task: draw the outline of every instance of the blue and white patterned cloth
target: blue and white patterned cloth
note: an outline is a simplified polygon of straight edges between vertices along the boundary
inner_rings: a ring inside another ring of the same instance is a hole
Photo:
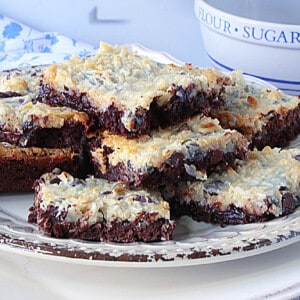
[[[34,65],[47,64],[61,61],[68,58],[73,54],[83,56],[94,50],[94,49],[91,45],[77,41],[54,32],[40,32],[29,27],[19,22],[0,15],[0,70],[9,69],[25,65]]]

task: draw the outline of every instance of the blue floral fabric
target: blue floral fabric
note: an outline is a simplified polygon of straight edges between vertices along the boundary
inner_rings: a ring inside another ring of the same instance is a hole
[[[8,69],[24,65],[37,65],[58,62],[68,58],[73,54],[83,56],[94,50],[92,46],[75,40],[54,32],[41,32],[31,28],[21,23],[6,17],[0,15],[0,70]]]

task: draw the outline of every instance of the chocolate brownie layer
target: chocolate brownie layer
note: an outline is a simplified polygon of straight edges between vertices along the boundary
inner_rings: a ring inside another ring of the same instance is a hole
[[[0,182],[0,192],[28,192],[33,191],[33,182],[40,177],[43,173],[52,171],[55,168],[62,168],[75,176],[80,176],[80,160],[78,155],[69,149],[58,149],[38,148],[34,147],[30,148],[23,148],[10,145],[6,143],[0,143],[0,170],[2,178]]]
[[[114,183],[101,179],[90,177],[84,180],[77,179],[65,172],[56,170],[51,173],[44,174],[35,184],[34,205],[30,210],[28,218],[29,222],[36,223],[41,231],[45,234],[53,237],[62,238],[75,238],[98,241],[115,242],[133,242],[140,241],[147,242],[163,240],[169,240],[175,227],[175,222],[170,220],[168,203],[164,201],[158,193],[153,192],[151,193],[145,190],[129,190],[122,182]]]
[[[237,72],[230,75],[235,78],[236,86],[225,86],[224,98],[225,106],[212,110],[212,115],[218,119],[224,128],[236,129],[246,136],[250,143],[250,149],[261,149],[265,146],[280,147],[286,146],[296,135],[300,133],[300,123],[299,119],[300,113],[300,97],[287,95],[280,91],[262,87],[256,84],[246,83],[244,79],[240,73]]]
[[[192,183],[182,183],[174,189],[170,187],[164,190],[163,194],[165,198],[169,199],[172,213],[176,216],[188,215],[197,221],[225,224],[240,224],[265,221],[291,213],[294,209],[300,205],[300,163],[297,159],[300,153],[300,149],[286,150],[280,150],[276,148],[265,147],[262,151],[257,151],[249,152],[249,159],[243,164],[235,169],[230,168],[223,174],[215,174],[209,177],[207,181],[199,181]]]
[[[15,92],[0,92],[0,98],[7,98],[21,96],[19,93]]]
[[[0,142],[6,142],[24,147],[33,147],[31,146],[50,148],[65,148],[70,147],[77,151],[81,148],[81,141],[88,127],[89,120],[87,114],[65,107],[52,107],[42,103],[33,104],[31,96],[27,95],[0,99]]]
[[[245,159],[248,148],[248,142],[238,131],[224,130],[219,124],[217,120],[201,116],[196,116],[181,124],[165,129],[154,131],[150,136],[143,136],[137,139],[127,139],[123,136],[111,134],[107,132],[100,132],[99,135],[93,138],[88,142],[93,163],[95,167],[95,172],[96,176],[115,181],[119,180],[135,186],[154,187],[168,183],[174,183],[184,180],[201,179],[206,178],[206,174],[217,170],[221,170],[225,168],[229,165],[234,165],[236,160]]]
[[[98,128],[103,129],[129,137],[134,137],[150,133],[152,128],[163,127],[180,122],[189,116],[199,113],[208,114],[212,107],[218,107],[223,104],[222,98],[223,86],[232,83],[229,77],[218,71],[210,69],[200,69],[190,65],[180,66],[162,64],[120,47],[101,43],[99,49],[94,55],[84,58],[73,57],[63,63],[52,65],[45,69],[39,95],[40,101],[55,106],[68,106],[88,113],[92,119],[96,119],[98,123]]]

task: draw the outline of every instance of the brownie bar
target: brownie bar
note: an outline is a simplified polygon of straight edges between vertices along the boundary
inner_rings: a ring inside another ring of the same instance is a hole
[[[250,83],[246,83],[243,77],[240,73],[236,72],[236,86],[225,86],[224,100],[225,104],[222,108],[213,109],[212,116],[218,118],[221,124],[225,128],[236,129],[246,136],[250,143],[250,149],[261,149],[268,145],[272,147],[284,147],[300,133],[300,123],[299,119],[300,113],[300,97],[292,96],[286,94],[278,90],[273,90],[269,88],[263,88],[257,84]],[[230,75],[234,78],[234,72]]]
[[[25,147],[64,148],[70,147],[76,151],[80,151],[82,139],[88,129],[89,123],[89,118],[85,113],[64,107],[52,107],[42,103],[33,104],[31,96],[27,95],[0,99],[0,142],[6,142],[20,146]]]
[[[222,170],[229,165],[234,165],[237,161],[246,157],[248,149],[248,142],[238,131],[224,130],[219,124],[217,120],[199,115],[189,119],[185,122],[169,128],[155,131],[151,135],[143,136],[137,139],[127,139],[123,136],[111,134],[107,132],[100,132],[88,141],[90,148],[91,157],[94,167],[96,176],[115,181],[120,180],[134,186],[142,186],[152,188],[169,183],[174,183],[185,180],[205,179],[207,174],[213,171]]]
[[[228,76],[216,70],[195,68],[191,65],[179,66],[168,64],[162,64],[120,47],[101,43],[98,51],[93,55],[83,59],[74,56],[69,60],[46,67],[40,89],[39,100],[53,106],[67,106],[87,113],[91,118],[97,120],[97,128],[132,138],[145,134],[149,134],[153,128],[164,127],[178,123],[190,116],[198,113],[209,114],[212,107],[220,107],[223,103],[222,96],[224,84],[233,84]]]
[[[80,159],[78,155],[69,149],[60,149],[38,148],[34,147],[30,148],[24,148],[15,146],[5,143],[0,143],[0,170],[2,178],[0,182],[0,192],[33,192],[33,182],[40,177],[43,173],[52,171],[55,168],[62,168],[75,176],[81,176]]]
[[[169,205],[156,193],[150,193],[145,190],[130,190],[122,183],[112,183],[102,179],[97,179],[92,177],[82,180],[75,178],[69,174],[56,169],[53,172],[42,175],[40,179],[35,182],[34,205],[29,211],[28,221],[32,223],[37,223],[39,230],[49,236],[60,238],[77,238],[87,240],[111,242],[120,242],[124,243],[141,241],[146,242],[165,240],[169,240],[175,227],[175,223],[169,219]]]
[[[38,95],[39,89],[39,85],[42,78],[42,74],[46,66],[27,66],[9,70],[5,70],[0,72],[0,98],[5,98],[14,96],[18,96],[31,95],[32,98]]]
[[[169,200],[172,213],[175,218],[184,215],[189,216],[197,221],[216,223],[223,225],[232,224],[242,224],[254,222],[261,222],[292,213],[300,204],[300,164],[299,159],[300,149],[286,150],[281,150],[278,148],[265,147],[262,151],[256,151],[249,152],[249,159],[240,166],[235,169],[230,168],[223,174],[215,174],[209,177],[207,181],[199,181],[191,183],[182,183],[177,187],[168,187],[163,192],[164,198]]]

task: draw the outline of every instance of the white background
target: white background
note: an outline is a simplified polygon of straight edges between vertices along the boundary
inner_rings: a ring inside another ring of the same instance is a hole
[[[13,18],[40,31],[54,31],[90,44],[97,46],[101,40],[114,44],[132,43],[133,42],[140,43],[149,48],[168,52],[179,59],[200,66],[204,66],[210,64],[203,50],[199,25],[194,13],[193,0],[97,0],[1,0],[0,9],[0,14]]]

